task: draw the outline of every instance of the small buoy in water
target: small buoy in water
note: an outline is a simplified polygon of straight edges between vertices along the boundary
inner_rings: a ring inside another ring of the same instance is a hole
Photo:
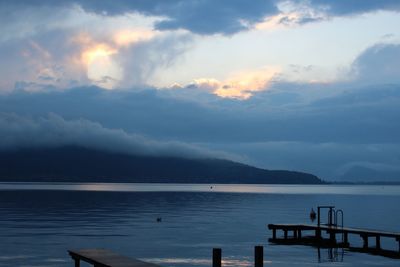
[[[310,214],[310,218],[312,222],[314,222],[316,218],[316,214],[314,210],[313,209],[312,207]]]
[[[162,221],[162,218],[161,217],[157,217],[157,220],[155,221],[160,222]]]

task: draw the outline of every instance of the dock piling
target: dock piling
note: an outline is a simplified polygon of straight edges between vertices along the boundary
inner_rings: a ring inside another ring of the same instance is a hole
[[[222,249],[220,248],[213,248],[213,265],[211,266],[216,267],[221,267],[222,253]]]
[[[77,258],[73,258],[74,262],[74,266],[76,267],[80,267],[80,259]]]
[[[330,242],[332,242],[332,244],[336,244],[336,236],[335,232],[331,231],[330,234]]]
[[[343,235],[344,241],[343,239],[344,245],[348,246],[347,245],[349,244],[348,239],[348,232],[344,232]]]
[[[255,265],[253,266],[258,267],[263,267],[263,246],[255,246],[255,259],[254,261]]]
[[[380,245],[381,241],[380,243],[380,237],[378,234],[376,237],[376,249],[381,249],[381,243]]]

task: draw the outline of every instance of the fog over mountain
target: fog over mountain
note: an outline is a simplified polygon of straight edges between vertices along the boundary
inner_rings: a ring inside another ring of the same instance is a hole
[[[169,91],[147,89],[106,91],[96,88],[78,88],[61,92],[57,91],[34,93],[18,92],[0,97],[0,129],[2,137],[0,148],[53,146],[70,144],[113,151],[153,155],[170,155],[188,157],[212,157],[230,159],[269,169],[283,169],[303,171],[316,174],[325,179],[342,180],[351,180],[350,174],[359,168],[370,169],[371,177],[377,178],[379,173],[391,173],[388,177],[382,176],[383,180],[393,180],[399,171],[400,129],[398,124],[400,111],[400,88],[395,85],[381,85],[342,91],[331,96],[308,100],[296,91],[278,88],[260,94],[249,100],[243,101],[238,105],[237,100],[224,100],[204,92],[207,101],[199,102],[197,98],[177,98]],[[267,105],[271,99],[280,99],[281,104]],[[368,171],[364,171],[363,176],[368,180]],[[327,86],[326,90],[335,90]]]
[[[61,117],[52,113],[45,117],[30,118],[14,114],[0,113],[0,133],[2,137],[0,141],[0,150],[5,151],[10,151],[29,148],[35,149],[46,148],[54,148],[68,146],[82,147],[104,151],[133,155],[156,156],[171,156],[187,158],[212,158],[235,159],[234,155],[222,152],[215,151],[197,146],[175,141],[164,142],[156,141],[146,137],[134,134],[129,134],[121,129],[112,129],[104,128],[101,124],[82,119],[66,121]]]

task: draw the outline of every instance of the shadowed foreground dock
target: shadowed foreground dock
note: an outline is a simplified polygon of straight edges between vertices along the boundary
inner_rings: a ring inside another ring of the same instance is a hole
[[[318,206],[318,225],[306,224],[268,224],[268,228],[272,231],[272,238],[269,239],[270,242],[278,244],[309,245],[319,247],[342,248],[346,248],[352,251],[363,252],[387,257],[400,259],[400,232],[393,232],[347,227],[343,227],[343,212],[340,210],[335,210],[334,206]],[[381,243],[381,238],[388,238],[395,239],[399,245],[397,250],[390,250],[382,248]],[[352,247],[349,242],[349,235],[357,235],[363,240],[363,247]],[[328,224],[321,224],[321,209],[329,209],[328,216]],[[277,238],[277,232],[278,230],[283,232],[283,237]],[[307,236],[303,235],[305,231],[309,232],[313,232],[313,234]],[[338,213],[341,217],[341,224],[338,223]],[[370,239],[373,239],[372,244],[374,246],[370,246]],[[327,234],[327,238],[323,237],[323,232]],[[336,239],[339,234],[340,240]],[[315,217],[315,212],[314,214],[309,214]],[[290,232],[292,235],[288,236]]]
[[[278,244],[284,244],[288,245],[293,244],[308,245],[320,247],[338,247],[347,248],[352,251],[363,252],[387,257],[400,259],[400,233],[394,232],[389,232],[356,228],[330,226],[328,225],[294,224],[268,224],[268,229],[272,230],[272,238],[269,239],[270,242]],[[381,247],[381,237],[389,238],[393,238],[398,242],[399,246],[398,251],[385,249]],[[363,247],[353,247],[350,245],[348,236],[351,234],[359,235],[363,241]],[[277,231],[279,230],[283,231],[283,237],[279,238],[277,236]],[[306,236],[304,234],[305,231],[313,231],[315,234]],[[328,238],[323,238],[322,233],[323,231],[327,233]],[[373,246],[370,246],[369,238],[374,239]],[[340,235],[341,239],[337,240],[335,235]],[[292,235],[288,236],[290,232]]]
[[[81,260],[93,265],[96,267],[161,267],[155,264],[145,262],[132,258],[117,254],[109,250],[101,249],[83,249],[81,250],[68,250],[69,254],[75,262],[75,267],[79,267]]]

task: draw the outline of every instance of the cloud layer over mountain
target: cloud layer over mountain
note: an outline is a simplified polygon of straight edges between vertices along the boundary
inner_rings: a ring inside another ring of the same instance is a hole
[[[136,134],[130,134],[121,129],[109,129],[104,127],[100,124],[84,119],[71,120],[67,121],[60,116],[51,113],[45,117],[38,117],[34,118],[7,113],[0,113],[0,149],[5,150],[12,150],[20,148],[30,148],[53,147],[73,146],[90,148],[119,153],[135,155],[160,156],[169,156],[189,158],[210,158],[233,159],[240,159],[232,154],[225,153],[203,148],[197,146],[175,141],[163,142],[156,141]]]

